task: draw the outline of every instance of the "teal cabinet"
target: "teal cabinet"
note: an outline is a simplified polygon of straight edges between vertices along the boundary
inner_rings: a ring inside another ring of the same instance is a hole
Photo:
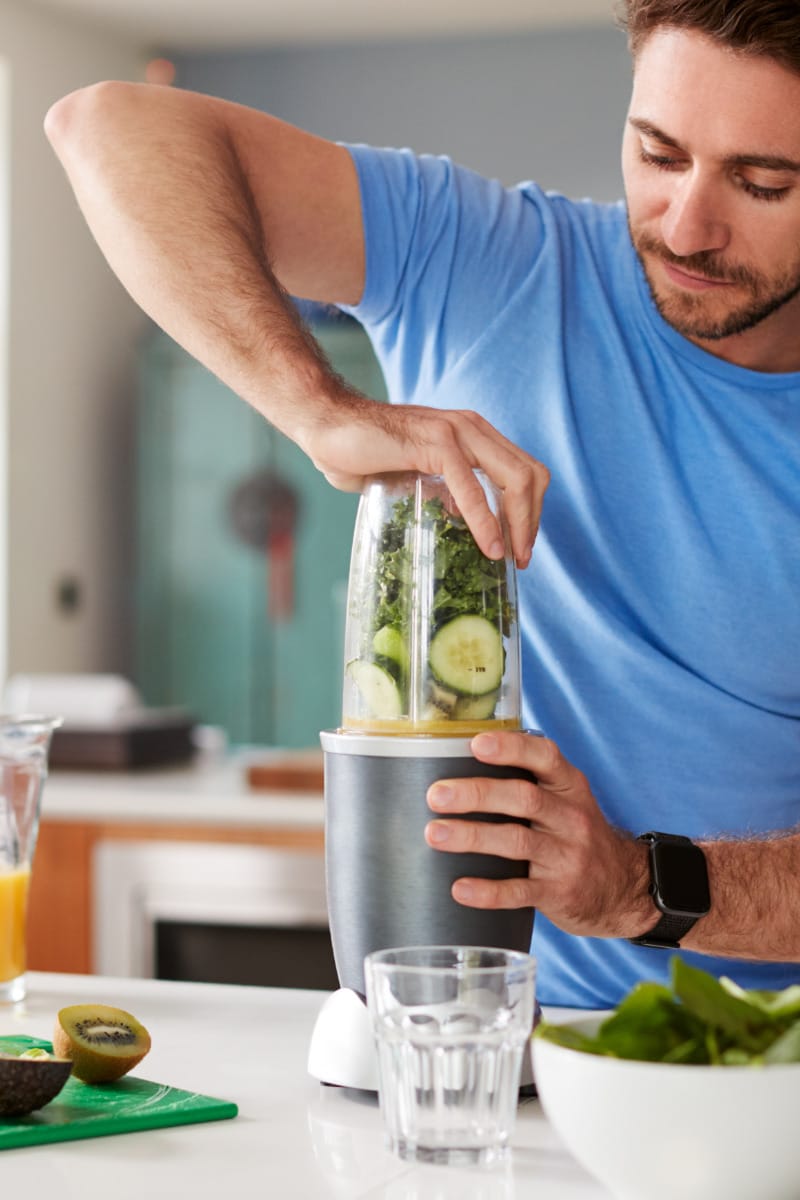
[[[232,742],[296,747],[316,745],[320,729],[337,725],[340,715],[344,601],[357,497],[335,491],[293,444],[159,331],[149,338],[142,350],[138,410],[136,591],[136,680],[148,705],[185,705],[200,722],[223,726]],[[271,540],[272,525],[255,546],[241,537],[233,518],[233,499],[245,481],[276,480],[297,498],[297,514],[290,548],[293,599],[284,615],[270,614],[270,595],[279,589],[285,598],[286,557]],[[337,371],[370,396],[385,399],[383,379],[365,334],[354,322],[343,320],[316,326],[314,331]]]

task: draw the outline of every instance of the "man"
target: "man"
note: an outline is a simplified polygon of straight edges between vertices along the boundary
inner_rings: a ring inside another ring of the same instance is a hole
[[[622,150],[627,205],[601,206],[545,195],[531,183],[509,190],[440,159],[333,145],[241,107],[169,90],[108,83],[65,98],[50,112],[46,126],[101,248],[135,299],[172,335],[299,444],[336,486],[354,488],[368,474],[401,467],[444,473],[483,550],[496,557],[497,527],[475,494],[471,468],[480,466],[503,487],[516,559],[525,568],[542,514],[533,567],[519,577],[526,720],[548,735],[482,734],[472,744],[478,759],[528,767],[539,785],[464,780],[431,788],[428,841],[444,852],[474,849],[529,860],[529,878],[515,881],[460,880],[453,888],[459,902],[480,907],[535,905],[540,1000],[596,1008],[614,1004],[638,978],[665,976],[671,947],[746,986],[781,987],[800,978],[800,488],[800,10],[788,0],[627,0],[635,79]],[[365,323],[398,407],[380,407],[333,378],[275,281],[290,293],[340,305]],[[448,822],[449,813],[502,810],[533,825]]]

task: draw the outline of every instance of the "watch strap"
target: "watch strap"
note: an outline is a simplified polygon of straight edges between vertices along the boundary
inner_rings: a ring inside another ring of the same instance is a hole
[[[659,920],[655,926],[645,934],[629,939],[635,944],[660,948],[672,948],[677,949],[681,940],[691,929],[696,923],[697,918],[679,916],[662,913]]]

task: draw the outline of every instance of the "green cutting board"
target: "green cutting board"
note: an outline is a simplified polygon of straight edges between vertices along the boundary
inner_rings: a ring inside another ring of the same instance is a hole
[[[0,1118],[0,1150],[42,1144],[231,1118],[238,1114],[236,1104],[134,1077],[128,1076],[113,1083],[102,1085],[87,1085],[71,1076],[62,1090],[48,1105],[24,1117]],[[0,1038],[0,1053],[18,1054],[31,1047],[40,1047],[52,1052],[51,1042],[22,1036]]]

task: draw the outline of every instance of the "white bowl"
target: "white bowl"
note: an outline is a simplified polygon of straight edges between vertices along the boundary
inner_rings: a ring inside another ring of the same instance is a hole
[[[572,1155],[620,1200],[798,1200],[800,1193],[800,1064],[747,1067],[668,1064],[621,1060],[569,1049],[535,1037],[532,1044],[534,1078],[544,1112]],[[595,1017],[569,1022],[570,1027],[592,1034],[603,1018]]]

